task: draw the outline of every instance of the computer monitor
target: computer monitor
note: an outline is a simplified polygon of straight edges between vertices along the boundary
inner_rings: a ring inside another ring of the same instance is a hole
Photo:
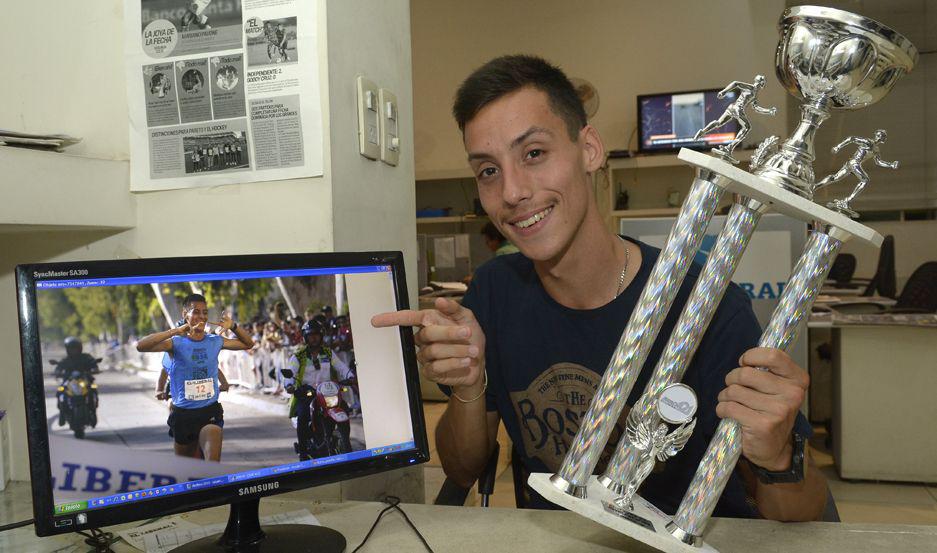
[[[739,130],[738,123],[733,120],[698,139],[693,138],[698,131],[721,116],[730,103],[736,99],[737,93],[733,91],[725,94],[721,99],[717,97],[719,89],[639,95],[637,101],[639,128],[639,151],[643,153],[672,152],[684,147],[695,149],[711,148],[734,140]]]
[[[148,259],[21,265],[16,272],[30,463],[36,534],[44,536],[106,526],[228,503],[233,507],[224,539],[230,547],[254,545],[263,537],[257,516],[259,498],[424,462],[429,458],[411,329],[371,327],[370,319],[375,314],[409,307],[401,252],[364,252]],[[298,544],[315,544],[340,552],[346,540],[335,530],[298,526],[266,528],[265,548],[299,551]],[[157,386],[165,375],[169,387]]]

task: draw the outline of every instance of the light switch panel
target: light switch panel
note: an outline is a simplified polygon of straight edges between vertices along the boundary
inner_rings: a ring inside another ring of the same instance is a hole
[[[381,131],[380,127],[381,111],[377,84],[364,77],[358,76],[357,82],[358,126],[359,150],[361,155],[373,160],[377,160],[381,152]]]
[[[396,166],[399,160],[400,146],[397,98],[393,93],[383,88],[379,89],[379,95],[381,130],[381,138],[380,159],[385,163],[392,166]]]

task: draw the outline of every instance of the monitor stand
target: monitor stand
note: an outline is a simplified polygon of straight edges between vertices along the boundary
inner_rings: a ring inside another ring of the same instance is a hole
[[[218,552],[233,553],[257,553],[289,551],[291,553],[341,553],[345,551],[346,545],[345,537],[336,530],[321,526],[292,524],[278,525],[270,525],[261,530],[258,512],[260,498],[232,503],[228,522],[223,534],[203,538],[173,549],[174,553]]]

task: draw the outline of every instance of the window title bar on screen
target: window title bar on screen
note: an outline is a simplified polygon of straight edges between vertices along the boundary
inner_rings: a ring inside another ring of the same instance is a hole
[[[103,277],[37,281],[35,286],[39,289],[77,288],[162,283],[191,282],[203,282],[221,280],[238,280],[266,278],[316,276],[341,274],[389,272],[393,269],[390,265],[375,265],[371,266],[295,269],[288,269],[200,273],[120,277]],[[41,273],[35,273],[34,278],[40,278],[45,275]]]

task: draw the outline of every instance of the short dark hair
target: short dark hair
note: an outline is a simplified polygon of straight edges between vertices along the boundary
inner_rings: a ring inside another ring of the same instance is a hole
[[[576,141],[580,130],[587,124],[587,117],[582,103],[574,87],[562,70],[539,57],[527,55],[511,55],[495,58],[473,72],[461,85],[457,91],[453,107],[453,114],[461,131],[465,131],[465,125],[485,106],[503,96],[527,86],[532,86],[547,94],[552,111],[565,121],[571,140]]]
[[[205,303],[207,306],[207,301],[205,297],[200,294],[192,293],[185,297],[183,301],[183,309],[188,310],[191,306],[191,304],[198,302]]]

